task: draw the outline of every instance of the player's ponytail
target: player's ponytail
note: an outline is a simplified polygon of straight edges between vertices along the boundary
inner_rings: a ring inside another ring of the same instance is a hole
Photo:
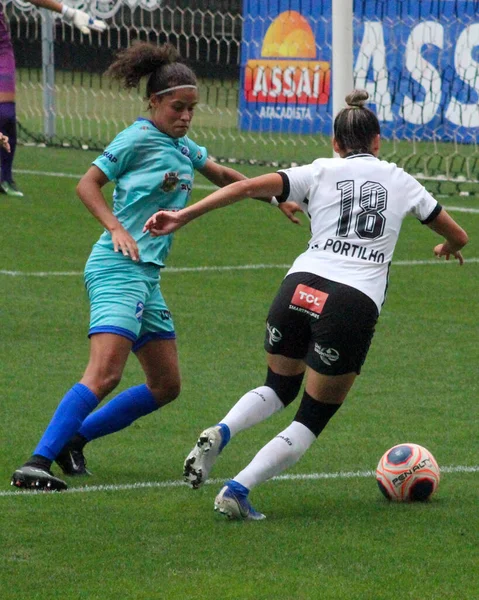
[[[370,153],[373,140],[380,132],[379,122],[374,112],[367,108],[365,104],[370,96],[366,90],[354,90],[345,98],[347,107],[341,110],[337,115],[334,121],[334,135],[340,149],[349,155],[363,153]]]
[[[196,75],[182,60],[174,46],[168,43],[159,46],[146,42],[138,42],[118,54],[115,61],[111,64],[106,74],[121,82],[126,89],[138,87],[142,78],[148,77],[146,88],[146,100],[153,95],[173,87],[183,85],[197,85]]]

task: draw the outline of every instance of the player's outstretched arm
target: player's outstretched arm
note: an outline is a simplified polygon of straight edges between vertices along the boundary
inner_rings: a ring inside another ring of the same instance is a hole
[[[92,17],[87,13],[78,9],[75,9],[55,0],[30,0],[31,3],[40,8],[44,8],[56,12],[60,13],[65,21],[79,29],[83,34],[89,34],[91,30],[93,30],[101,32],[106,30],[107,26],[105,22],[101,20]]]
[[[212,210],[230,205],[245,198],[280,196],[283,190],[283,180],[279,174],[274,173],[236,182],[218,190],[196,203],[176,212],[158,211],[145,223],[144,231],[148,231],[154,236],[169,234],[185,225],[192,220]]]
[[[219,187],[222,188],[232,183],[247,180],[246,176],[232,168],[219,164],[208,158],[204,166],[200,171],[207,179]],[[298,212],[303,212],[299,205],[293,202],[286,201],[280,204],[280,210],[288,219],[297,224],[301,224],[299,220],[294,215]],[[277,200],[271,196],[263,197],[255,196],[254,199],[258,200],[278,206]]]
[[[444,242],[435,246],[434,253],[437,257],[445,256],[446,260],[449,260],[451,255],[458,260],[460,265],[464,264],[464,259],[460,250],[468,243],[468,236],[464,229],[463,230],[443,208],[438,216],[432,221],[428,225],[433,231],[446,238]]]

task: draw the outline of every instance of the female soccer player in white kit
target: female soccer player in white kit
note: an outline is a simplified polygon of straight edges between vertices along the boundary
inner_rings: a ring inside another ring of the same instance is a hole
[[[215,509],[231,518],[260,520],[265,516],[253,509],[248,500],[248,493],[254,487],[295,464],[312,444],[344,401],[365,360],[386,294],[390,264],[403,220],[409,213],[447,239],[433,249],[436,256],[454,257],[462,264],[461,248],[468,242],[467,234],[414,178],[392,163],[379,160],[380,128],[376,115],[363,105],[368,98],[367,92],[358,89],[345,98],[348,106],[339,113],[334,122],[334,148],[341,158],[318,159],[311,164],[235,183],[176,213],[157,212],[145,225],[153,235],[169,233],[210,210],[253,196],[276,196],[280,204],[286,200],[297,202],[310,217],[312,235],[307,250],[296,259],[284,280],[268,314],[265,342],[268,364],[266,383],[243,396],[219,424],[204,431],[185,462],[185,479],[194,487],[199,487],[206,479],[216,457],[233,435],[265,419],[293,401],[299,391],[305,370],[307,374],[305,389],[299,409],[292,423],[259,451],[249,465],[222,488],[215,501]]]

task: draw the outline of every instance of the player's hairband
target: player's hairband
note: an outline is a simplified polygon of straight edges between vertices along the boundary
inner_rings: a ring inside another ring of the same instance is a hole
[[[171,87],[160,91],[154,94],[158,96],[175,90],[180,89],[190,88],[193,89],[197,89],[196,85],[187,84],[185,85],[180,85]]]

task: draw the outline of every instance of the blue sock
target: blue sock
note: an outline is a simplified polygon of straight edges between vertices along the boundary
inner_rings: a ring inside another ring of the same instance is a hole
[[[239,483],[233,480],[229,480],[224,484],[227,486],[239,495],[245,497],[248,495],[250,490],[246,487]]]
[[[78,432],[78,433],[89,441],[118,431],[125,428],[139,418],[147,415],[160,408],[153,395],[147,386],[144,384],[123,391],[111,400],[104,406],[86,418]]]
[[[222,423],[218,423],[219,428],[220,426],[222,437],[222,441],[219,449],[220,453],[226,445],[230,440],[231,436],[229,427],[226,424]]]
[[[77,383],[67,392],[57,408],[50,422],[34,452],[35,455],[39,455],[53,461],[64,446],[78,430],[89,413],[98,405],[99,401],[95,394],[85,385]]]

